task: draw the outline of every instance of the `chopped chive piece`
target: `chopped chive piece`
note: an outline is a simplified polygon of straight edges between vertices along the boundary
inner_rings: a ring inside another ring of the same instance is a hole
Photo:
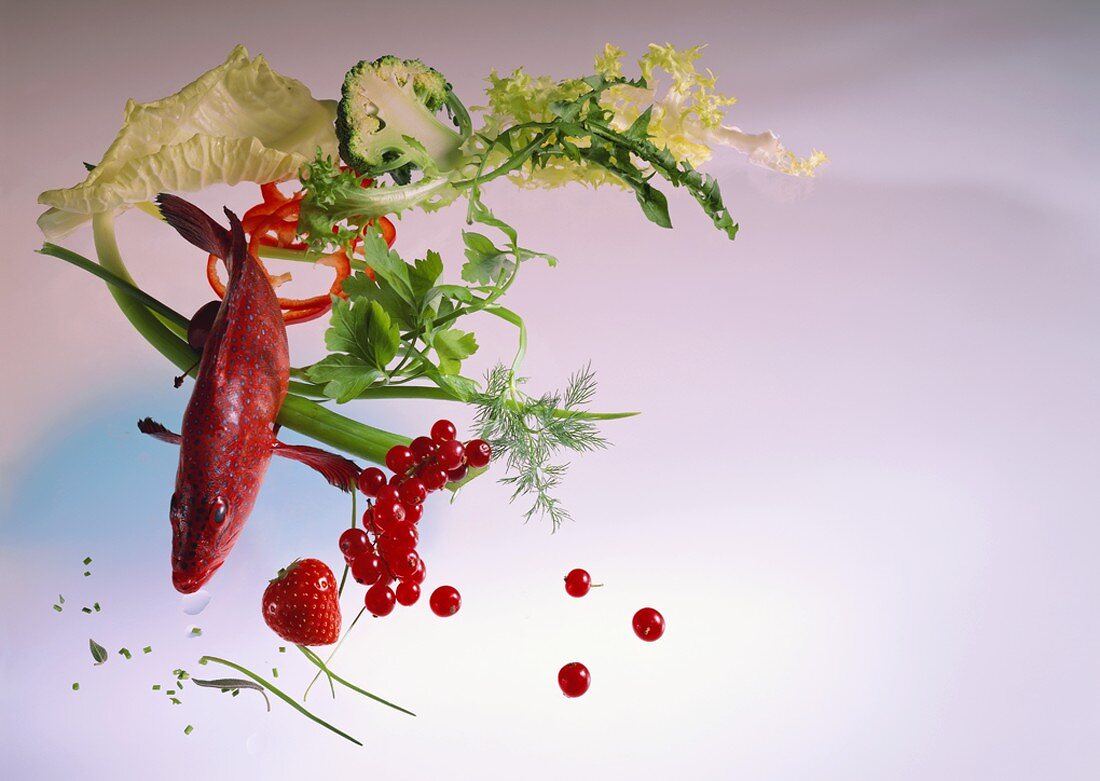
[[[88,557],[84,558],[83,563],[85,566],[89,565],[93,560],[91,557]]]
[[[185,735],[189,735],[191,734],[193,730],[193,726],[188,724],[185,728],[184,733]]]
[[[59,596],[58,603],[63,605],[65,602],[63,595],[59,594]]]
[[[156,684],[152,685],[152,691],[158,691],[162,688],[160,684]]]
[[[208,660],[204,657],[200,659],[198,663],[205,666],[207,663],[208,665]]]
[[[127,648],[123,647],[117,652],[128,660],[132,658],[132,654]]]
[[[105,648],[97,643],[92,638],[89,641],[90,650],[94,660],[97,665],[105,663],[108,658],[108,654]]]
[[[176,705],[178,705],[182,704],[180,700],[174,697],[170,698],[172,703]]]
[[[57,612],[62,612],[63,608],[58,604],[53,604],[53,609]]]
[[[87,577],[91,575],[90,571],[85,571],[83,574],[84,577]]]
[[[74,691],[78,691],[80,687],[80,685],[77,681],[72,684],[72,690]]]
[[[82,606],[81,611],[86,614],[90,614],[92,613],[92,609],[87,607],[83,607]]]
[[[286,653],[286,647],[284,646],[280,646],[278,649],[279,653]]]
[[[100,604],[96,601],[93,605],[95,612],[100,612],[101,610]]]
[[[152,652],[152,647],[150,646],[146,646],[142,649],[144,654],[148,654]]]
[[[231,696],[235,697],[239,695],[240,691],[239,689],[233,689],[232,692]]]
[[[202,636],[202,629],[196,626],[191,628],[190,633],[191,636]]]
[[[168,689],[165,693],[170,696],[176,694],[176,690],[172,689]]]
[[[272,673],[274,678],[279,678],[278,669],[273,667],[272,669]]]

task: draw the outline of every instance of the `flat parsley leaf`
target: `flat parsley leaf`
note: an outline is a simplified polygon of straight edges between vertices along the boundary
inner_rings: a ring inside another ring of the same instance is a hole
[[[457,375],[461,367],[461,361],[473,354],[478,346],[474,334],[456,329],[448,329],[435,332],[431,338],[431,343],[439,359],[439,370],[445,375]]]
[[[351,400],[378,380],[385,377],[385,369],[395,357],[400,343],[399,327],[377,300],[360,299],[353,301],[334,298],[331,325],[325,335],[326,346],[332,354],[307,369],[306,374],[311,381],[325,384],[325,394],[341,403]]]

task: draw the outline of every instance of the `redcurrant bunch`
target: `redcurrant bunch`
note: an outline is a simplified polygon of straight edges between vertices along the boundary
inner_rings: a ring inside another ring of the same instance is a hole
[[[388,451],[384,462],[391,475],[376,467],[365,468],[358,478],[358,487],[370,502],[362,518],[363,527],[346,529],[340,537],[339,545],[355,581],[368,587],[364,599],[366,608],[375,616],[389,615],[397,604],[410,607],[419,600],[426,571],[425,564],[416,550],[419,539],[419,523],[423,515],[423,504],[428,495],[466,477],[468,469],[486,466],[492,457],[491,445],[479,438],[463,443],[456,439],[456,428],[449,420],[439,420],[431,427],[430,436],[419,436],[407,446],[397,444]],[[432,608],[439,615],[450,615],[457,611],[460,600],[457,590],[448,586],[446,605],[435,605],[442,588],[433,593]]]

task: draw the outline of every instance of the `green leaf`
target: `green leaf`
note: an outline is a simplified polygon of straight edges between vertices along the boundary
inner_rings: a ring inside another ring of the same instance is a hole
[[[445,375],[454,375],[460,373],[461,361],[473,354],[477,349],[478,345],[474,334],[456,329],[447,329],[433,334],[431,338],[431,344],[439,359],[439,369]]]
[[[480,233],[465,231],[461,234],[466,246],[465,255],[469,261],[462,268],[461,277],[468,283],[495,284],[511,273],[515,266],[515,262],[506,251],[499,248],[487,237]]]
[[[97,666],[104,663],[108,660],[108,653],[104,647],[90,638],[89,643],[91,654]]]
[[[363,241],[364,261],[375,274],[377,280],[383,281],[404,301],[411,306],[415,305],[415,296],[409,276],[410,266],[403,261],[397,253],[389,249],[381,235],[374,227],[367,231]]]
[[[667,200],[663,193],[646,183],[644,183],[635,189],[635,194],[645,216],[651,221],[663,228],[673,228],[669,214]]]
[[[332,353],[346,353],[367,366],[383,371],[396,355],[400,342],[399,327],[393,323],[388,312],[376,301],[361,301],[353,302],[335,298],[332,312],[331,325],[325,335],[326,346]]]
[[[342,403],[352,400],[378,380],[385,376],[384,372],[356,357],[344,354],[333,354],[326,357],[306,370],[307,377],[313,382],[324,385],[323,391],[326,396]]]

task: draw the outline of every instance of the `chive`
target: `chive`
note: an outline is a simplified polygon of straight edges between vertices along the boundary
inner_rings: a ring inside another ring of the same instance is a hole
[[[88,577],[91,575],[90,571],[85,571],[83,574],[84,577]]]
[[[84,557],[83,563],[86,567],[87,566],[94,560],[90,557],[86,557],[85,559]]]
[[[278,670],[277,668],[273,667],[272,670],[273,677],[277,679],[279,677]]]
[[[86,614],[90,614],[92,613],[92,609],[87,607],[83,607],[82,606],[81,611]]]
[[[280,646],[278,649],[279,653],[286,653],[286,647],[284,646]]]
[[[172,689],[168,689],[165,693],[170,696],[176,694],[176,690]]]
[[[57,612],[62,612],[63,608],[58,604],[53,604],[53,609]]]
[[[101,610],[100,604],[96,601],[93,605],[95,612],[100,612]]]
[[[156,684],[152,685],[152,691],[158,691],[162,688],[160,684]]]
[[[152,647],[150,646],[146,646],[142,649],[144,654],[148,654],[152,652]]]
[[[172,703],[176,705],[178,705],[182,704],[180,700],[174,697],[170,698]]]
[[[74,691],[78,691],[80,687],[80,685],[77,681],[72,684],[72,690]]]
[[[233,689],[232,692],[231,696],[235,697],[239,695],[240,691],[239,689]]]
[[[132,654],[127,648],[123,647],[117,652],[128,660],[132,659]]]
[[[189,724],[185,728],[184,733],[185,735],[189,735],[191,734],[193,730],[193,726]]]
[[[202,636],[202,629],[196,626],[191,628],[190,633],[191,636]]]
[[[63,595],[59,594],[59,596],[58,603],[62,605],[65,603],[65,599],[64,599]]]

